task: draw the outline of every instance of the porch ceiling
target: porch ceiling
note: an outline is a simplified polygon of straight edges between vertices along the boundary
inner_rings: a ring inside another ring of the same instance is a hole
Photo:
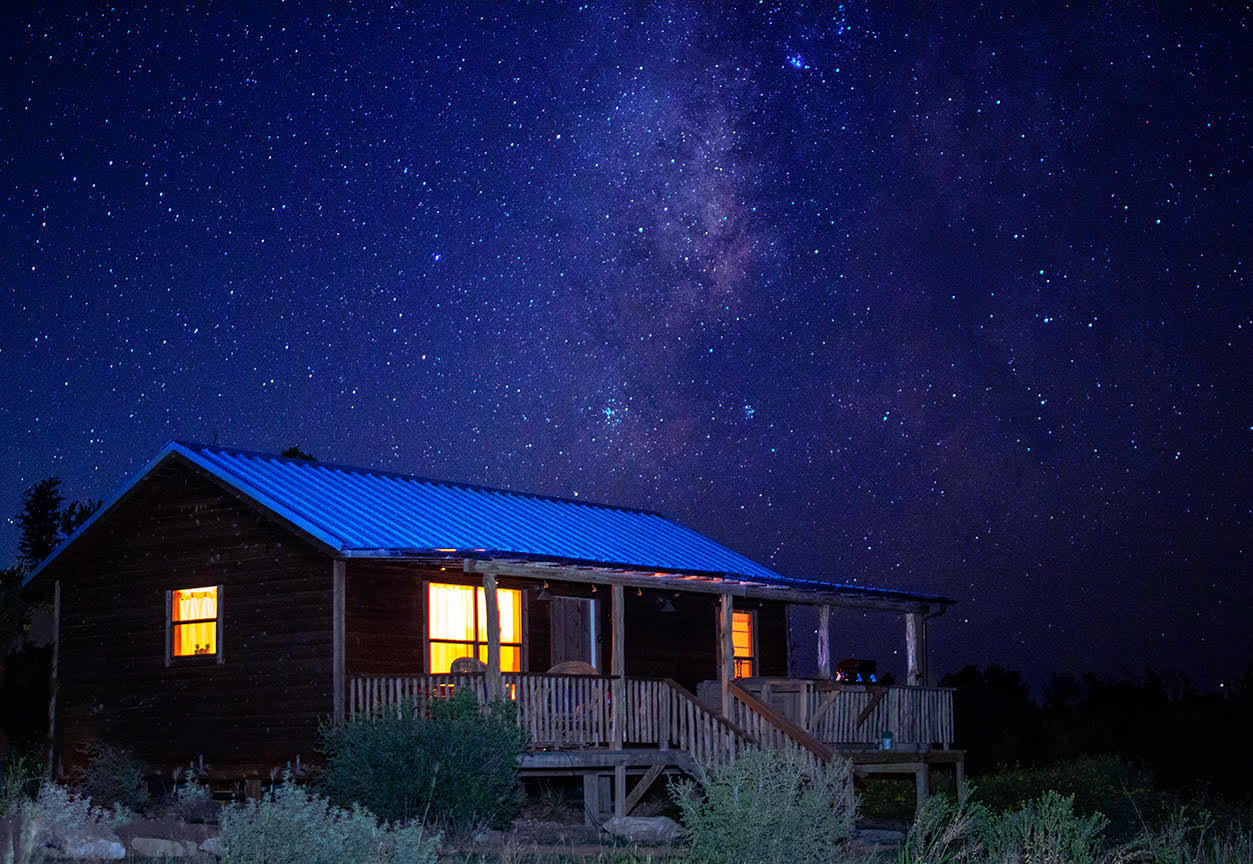
[[[949,598],[806,581],[799,584],[775,584],[721,574],[648,571],[583,563],[502,558],[482,558],[468,557],[463,560],[464,572],[545,580],[614,585],[643,588],[771,600],[808,605],[826,605],[886,612],[927,614],[944,609],[953,602]]]

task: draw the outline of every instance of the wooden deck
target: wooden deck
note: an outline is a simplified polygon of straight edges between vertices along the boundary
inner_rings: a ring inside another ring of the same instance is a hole
[[[952,749],[952,691],[946,688],[894,687],[785,679],[738,679],[729,686],[727,711],[721,711],[719,682],[700,687],[700,699],[670,679],[505,672],[501,677],[502,693],[518,706],[518,722],[528,737],[521,770],[530,774],[583,774],[588,812],[603,815],[604,785],[613,777],[615,810],[624,816],[664,770],[692,771],[694,764],[723,762],[744,751],[764,748],[790,750],[806,763],[825,763],[838,754],[850,759],[858,776],[874,773],[911,773],[916,779],[919,801],[925,798],[932,764],[953,765],[960,786],[963,754]],[[357,717],[407,702],[421,710],[465,687],[485,699],[488,685],[484,675],[423,675],[355,677],[349,683],[347,716]],[[884,730],[893,731],[893,751],[879,750]],[[641,777],[629,795],[625,790],[628,772]]]

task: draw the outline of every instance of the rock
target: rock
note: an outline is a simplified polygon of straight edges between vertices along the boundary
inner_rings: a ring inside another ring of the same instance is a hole
[[[143,837],[134,837],[131,842],[132,850],[138,855],[144,857],[152,857],[177,858],[195,854],[198,850],[194,842],[183,843],[178,841],[161,838]]]
[[[67,858],[83,858],[103,860],[114,860],[125,859],[127,851],[115,834],[103,837],[89,837],[83,836],[66,838],[64,845],[64,853]]]
[[[648,845],[669,844],[682,834],[682,827],[673,820],[666,817],[628,817],[613,817],[603,824],[603,829],[611,835],[623,838],[631,842]]]
[[[199,845],[200,850],[214,855],[220,857],[224,856],[224,850],[220,838],[216,836],[208,838]]]

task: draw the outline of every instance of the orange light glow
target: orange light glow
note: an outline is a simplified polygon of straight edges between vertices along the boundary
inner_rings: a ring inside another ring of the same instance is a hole
[[[448,673],[455,658],[477,656],[482,662],[487,663],[487,632],[486,597],[483,587],[431,583],[428,587],[428,604],[429,668],[432,673]],[[515,589],[497,589],[496,595],[500,614],[501,650],[501,670],[507,672],[521,672],[522,592]]]
[[[214,586],[173,591],[171,601],[171,654],[176,657],[217,654],[218,589]]]
[[[752,677],[754,674],[753,613],[746,611],[733,611],[732,616],[732,638],[736,677]]]

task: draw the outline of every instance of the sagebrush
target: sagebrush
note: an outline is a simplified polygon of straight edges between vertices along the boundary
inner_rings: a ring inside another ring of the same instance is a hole
[[[263,800],[227,807],[222,811],[219,836],[223,847],[223,861],[229,864],[385,864],[436,864],[440,845],[440,836],[425,836],[421,823],[381,824],[377,817],[359,804],[347,809],[336,807],[325,798],[311,794],[288,778]]]
[[[806,764],[794,752],[748,751],[723,764],[698,766],[697,781],[675,780],[669,786],[672,798],[680,808],[691,854],[696,860],[716,862],[784,862],[798,864],[833,860],[852,832],[857,804],[852,794],[851,764],[840,757],[825,765]]]
[[[516,705],[498,700],[483,706],[469,689],[460,689],[449,699],[432,701],[429,716],[424,716],[408,703],[353,720],[340,727],[323,726],[321,751],[327,756],[319,787],[334,803],[347,807],[357,801],[388,821],[401,821],[417,817],[461,832],[480,825],[506,823],[520,801],[517,777],[518,757],[525,740],[516,722]]]

